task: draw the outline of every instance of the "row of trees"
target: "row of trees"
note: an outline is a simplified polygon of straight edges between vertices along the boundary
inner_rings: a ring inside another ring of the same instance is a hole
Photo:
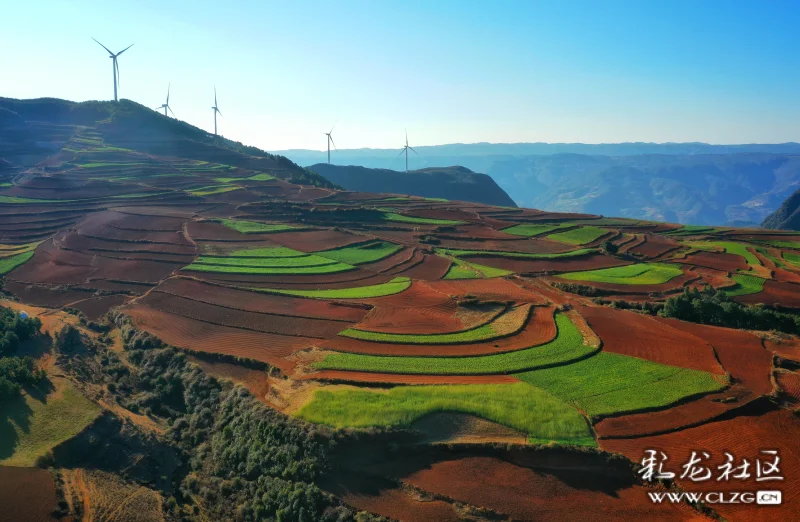
[[[16,357],[12,356],[19,346],[20,342],[27,340],[36,335],[41,327],[41,322],[39,318],[24,317],[9,308],[0,307],[0,401],[16,396],[22,387],[37,384],[46,378],[46,372],[37,368],[34,360],[29,357]]]

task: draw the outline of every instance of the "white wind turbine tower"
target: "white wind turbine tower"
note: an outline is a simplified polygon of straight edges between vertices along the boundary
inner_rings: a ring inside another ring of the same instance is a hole
[[[212,108],[212,109],[214,113],[214,134],[217,135],[217,114],[219,113],[220,116],[222,116],[221,112],[218,108],[216,89],[217,88],[214,88],[215,96],[215,104]]]
[[[174,118],[175,117],[174,113],[169,105],[170,89],[171,84],[168,84],[168,91],[166,100],[165,104],[162,105],[156,108],[156,110],[162,109],[163,107],[164,111],[164,115],[168,117],[167,111],[169,110],[170,114],[171,112]]]
[[[330,158],[330,145],[332,144],[334,145],[334,149],[336,149],[335,144],[332,139],[332,138],[331,134],[335,127],[335,125],[331,128],[330,132],[326,133],[322,132],[327,136],[327,146],[328,160],[328,164],[330,164],[331,163]]]
[[[406,164],[405,167],[405,171],[408,172],[408,150],[412,151],[419,156],[419,155],[416,150],[409,146],[408,142],[407,131],[406,129],[406,142],[404,147],[397,156],[404,154],[402,153],[405,153],[405,160]]]
[[[112,58],[113,64],[114,95],[114,102],[118,101],[118,94],[117,96],[119,77],[119,70],[117,58],[128,49],[134,45],[132,44],[118,53],[114,54],[106,47],[101,43],[92,37],[92,39],[100,45],[109,53],[109,57]]]

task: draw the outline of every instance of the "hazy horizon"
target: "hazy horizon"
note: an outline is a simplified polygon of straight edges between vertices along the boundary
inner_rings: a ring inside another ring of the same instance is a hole
[[[19,98],[54,97],[79,101],[112,98],[111,60],[91,36],[115,52],[134,44],[120,59],[120,95],[153,108],[162,104],[171,83],[171,105],[178,118],[212,132],[213,86],[219,92],[219,131],[223,136],[268,150],[325,150],[325,133],[336,123],[333,139],[339,149],[397,149],[403,145],[406,128],[411,146],[463,143],[700,143],[729,144],[800,142],[800,102],[794,88],[800,78],[796,21],[800,8],[795,2],[582,1],[496,2],[374,2],[355,0],[335,5],[315,0],[286,3],[237,2],[220,5],[208,2],[119,1],[110,10],[105,3],[83,0],[67,3],[47,1],[5,5],[0,45],[7,50],[0,63],[7,73],[0,78],[0,96]]]

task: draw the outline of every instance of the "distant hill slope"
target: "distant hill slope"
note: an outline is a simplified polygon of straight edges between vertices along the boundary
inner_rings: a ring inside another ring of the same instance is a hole
[[[789,196],[777,210],[764,219],[761,225],[764,228],[786,230],[800,230],[800,189],[799,189]]]
[[[462,165],[474,171],[488,173],[520,206],[560,212],[581,212],[677,222],[685,224],[755,226],[775,210],[800,184],[800,145],[789,143],[778,145],[751,145],[721,146],[701,144],[622,144],[572,147],[578,151],[595,151],[591,154],[559,153],[570,148],[565,145],[530,144],[500,145],[483,144],[418,147],[420,157],[409,158],[410,168],[423,168],[433,165]],[[336,150],[331,157],[335,163],[377,168],[402,168],[402,159],[386,150]],[[286,155],[300,164],[308,165],[319,161],[319,154],[311,151],[285,151]]]
[[[491,177],[485,174],[476,173],[464,167],[457,166],[447,167],[434,167],[405,172],[383,169],[373,169],[357,166],[341,166],[318,163],[307,168],[348,190],[365,192],[405,194],[424,197],[441,198],[503,206],[516,207],[515,203],[503,189],[499,187]]]
[[[264,171],[300,184],[332,188],[332,184],[318,175],[304,169],[283,156],[270,154],[260,149],[214,135],[175,118],[169,118],[149,108],[129,100],[121,100],[117,103],[104,101],[74,102],[51,98],[23,100],[0,97],[0,157],[13,166],[26,167],[34,165],[60,149],[83,126],[95,127],[107,144],[144,153],[176,157],[185,157],[243,168]]]

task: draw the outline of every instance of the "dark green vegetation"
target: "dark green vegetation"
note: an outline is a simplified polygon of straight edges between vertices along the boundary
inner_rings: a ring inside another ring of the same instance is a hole
[[[41,327],[41,320],[37,317],[27,317],[23,318],[20,314],[9,308],[0,307],[0,357],[10,355],[16,350],[20,342],[27,340],[36,335]]]
[[[595,442],[584,419],[577,411],[543,390],[522,383],[499,385],[403,386],[393,388],[387,391],[340,389],[333,391],[317,390],[311,402],[301,409],[298,416],[309,421],[340,427],[407,426],[428,414],[445,411],[472,414],[524,432],[530,439],[552,441],[566,444],[595,446]]]
[[[393,254],[402,248],[400,245],[384,241],[373,241],[368,243],[328,250],[315,252],[315,255],[327,258],[351,265],[355,265],[374,262],[387,257]]]
[[[554,231],[563,226],[560,224],[521,224],[502,229],[502,231],[510,234],[531,237],[537,236]]]
[[[800,316],[777,311],[766,307],[758,306],[746,306],[734,301],[723,291],[707,287],[702,290],[685,288],[682,294],[668,299],[659,315],[698,323],[722,326],[731,328],[761,330],[776,330],[788,333],[795,333],[800,331]]]
[[[609,233],[609,230],[591,226],[584,226],[570,230],[548,234],[546,239],[548,239],[574,245],[582,245],[590,243]]]
[[[511,373],[562,364],[590,356],[597,348],[585,345],[579,331],[566,315],[560,314],[555,317],[559,335],[552,341],[535,347],[495,355],[456,357],[383,356],[340,353],[330,354],[323,360],[315,364],[316,369],[330,369],[389,373],[455,375],[475,375]]]
[[[323,274],[341,272],[355,269],[353,265],[342,263],[330,258],[298,251],[282,247],[237,250],[226,256],[200,256],[192,263],[182,269],[189,271],[227,273],[258,274]],[[355,252],[350,255],[355,256]]]
[[[8,399],[18,394],[24,386],[40,384],[46,377],[46,371],[37,369],[35,361],[29,357],[18,357],[6,356],[0,358],[0,401]]]
[[[592,416],[601,416],[664,407],[683,399],[688,396],[718,391],[728,385],[723,377],[704,372],[660,364],[637,358],[611,353],[601,352],[591,358],[568,365],[517,374],[518,378],[545,390]]]

